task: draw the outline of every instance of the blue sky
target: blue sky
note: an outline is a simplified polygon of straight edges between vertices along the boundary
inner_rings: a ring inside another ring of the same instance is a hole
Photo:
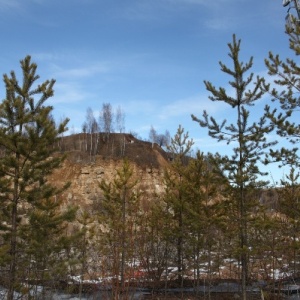
[[[202,80],[210,80],[214,85],[226,87],[229,78],[220,72],[218,61],[229,62],[227,43],[232,41],[233,32],[242,40],[241,57],[246,61],[254,55],[254,66],[252,70],[255,74],[266,75],[264,60],[270,50],[284,57],[289,57],[288,38],[284,32],[286,10],[280,0],[102,0],[0,0],[0,36],[2,41],[0,51],[0,69],[2,73],[8,73],[12,70],[19,71],[19,60],[30,54],[38,66],[38,72],[43,80],[56,78],[55,95],[48,103],[54,106],[54,114],[57,119],[64,117],[70,117],[69,127],[79,133],[84,122],[87,108],[91,107],[97,117],[103,103],[111,103],[113,109],[120,105],[125,113],[126,132],[133,131],[143,138],[148,138],[151,125],[160,133],[169,130],[172,136],[180,123],[194,140],[197,147],[204,152],[213,152],[222,150],[224,146],[209,138],[205,129],[201,129],[190,117],[192,113],[200,117],[204,108],[218,119],[229,118],[232,112],[229,107],[208,100],[208,95]],[[269,99],[264,98],[255,110],[257,115],[263,112],[263,106]],[[3,99],[5,95],[3,84],[0,89]]]

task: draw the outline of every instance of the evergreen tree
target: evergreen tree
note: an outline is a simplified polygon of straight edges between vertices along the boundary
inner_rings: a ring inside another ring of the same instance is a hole
[[[180,125],[176,134],[171,140],[170,146],[168,148],[174,158],[170,169],[165,171],[164,182],[166,187],[165,190],[164,201],[167,208],[167,212],[173,216],[173,225],[172,230],[173,240],[175,241],[176,255],[176,262],[178,275],[177,277],[180,283],[183,284],[182,279],[183,279],[184,263],[184,251],[186,240],[185,238],[187,234],[187,204],[189,200],[187,197],[186,188],[186,182],[184,179],[184,172],[188,162],[188,158],[187,156],[193,144],[193,140],[189,140],[189,133],[185,133],[183,128]]]
[[[136,256],[135,249],[135,239],[137,232],[136,226],[139,215],[139,204],[140,193],[137,188],[137,181],[134,177],[133,168],[126,159],[124,160],[122,166],[118,169],[115,177],[112,182],[101,181],[100,186],[103,193],[103,197],[101,200],[101,210],[99,213],[99,220],[102,227],[102,239],[104,242],[104,253],[112,263],[113,274],[117,279],[116,285],[113,290],[114,294],[114,299],[118,299],[120,291],[125,291],[125,277],[127,270],[128,263],[133,262]]]
[[[255,281],[262,279],[267,281],[271,281],[273,292],[276,292],[275,287],[278,277],[277,270],[283,270],[284,266],[286,262],[283,258],[287,250],[285,239],[285,227],[282,222],[282,216],[275,213],[275,210],[271,209],[263,209],[266,207],[262,207],[256,210],[256,217],[255,221],[249,229],[249,243],[252,247],[250,252],[251,256],[252,270],[252,276]]]
[[[195,273],[196,285],[198,286],[200,282],[200,273],[201,265],[207,265],[207,282],[209,286],[208,291],[208,295],[210,300],[210,292],[211,276],[213,272],[213,264],[214,258],[212,252],[216,253],[217,242],[220,237],[220,233],[219,226],[222,220],[222,216],[220,208],[220,192],[225,183],[223,177],[218,174],[218,169],[214,167],[211,160],[202,153],[198,151],[195,158],[191,159],[184,173],[184,179],[186,183],[186,191],[188,200],[187,207],[188,213],[187,217],[189,229],[189,233],[188,248],[193,259],[193,269],[197,271]]]
[[[81,300],[82,293],[83,281],[85,279],[93,280],[95,275],[96,272],[99,271],[99,262],[97,258],[95,260],[95,255],[97,251],[96,246],[97,241],[96,228],[95,220],[90,213],[85,210],[80,213],[80,214],[77,218],[78,225],[77,232],[77,241],[76,245],[78,256],[79,262],[79,266],[77,265],[76,275],[80,272],[80,277],[79,296]],[[89,273],[93,270],[95,273]]]
[[[297,145],[300,140],[300,125],[297,119],[297,115],[299,111],[300,101],[299,93],[300,89],[300,67],[294,59],[290,58],[282,60],[279,55],[275,55],[271,52],[269,52],[269,58],[264,60],[268,70],[268,74],[273,78],[273,82],[270,83],[264,82],[264,88],[272,97],[272,101],[274,102],[273,109],[269,106],[266,107],[266,113],[270,120],[276,127],[278,135],[290,142],[290,147],[283,147],[279,150],[275,149],[271,149],[267,162],[274,161],[279,162],[283,165],[288,165],[292,168],[299,164],[299,157]],[[294,55],[298,56],[300,53],[300,26],[294,18],[292,27],[286,27],[286,31],[289,36],[289,45]]]
[[[31,243],[27,240],[23,240],[21,233],[24,224],[29,221],[30,226],[34,226],[34,213],[41,210],[44,216],[51,214],[54,219],[57,211],[57,206],[51,204],[53,197],[62,191],[51,186],[46,177],[63,162],[64,157],[55,155],[55,144],[60,134],[66,131],[67,120],[56,126],[51,116],[52,107],[45,105],[46,100],[53,96],[54,80],[48,80],[36,86],[39,77],[36,73],[37,65],[31,61],[31,57],[27,56],[21,63],[23,82],[19,83],[13,70],[9,75],[4,74],[4,80],[6,91],[6,97],[0,105],[0,147],[1,151],[0,162],[0,188],[1,234],[2,240],[0,253],[5,253],[5,259],[2,259],[7,267],[8,279],[8,292],[7,299],[12,300],[14,291],[20,283],[19,275],[22,268],[20,261],[25,251],[24,247]],[[69,214],[65,220],[70,221]],[[48,229],[43,234],[48,235]]]
[[[152,282],[154,287],[160,284],[160,280],[164,279],[167,285],[167,276],[161,278],[164,270],[166,274],[169,266],[169,258],[172,257],[170,248],[172,232],[172,219],[166,208],[163,204],[164,203],[159,195],[155,194],[149,200],[148,198],[147,209],[144,208],[142,217],[139,224],[142,247],[139,247],[139,258],[142,263],[144,268],[148,271],[148,278],[150,282]]]
[[[293,274],[296,275],[299,270],[299,256],[300,244],[299,240],[300,220],[300,204],[299,200],[300,196],[300,190],[299,179],[300,175],[299,172],[296,172],[295,168],[291,168],[290,173],[284,177],[281,181],[282,188],[278,189],[279,199],[279,212],[284,215],[283,219],[285,224],[286,225],[282,227],[286,230],[284,236],[286,236],[290,241],[289,245],[285,245],[285,250],[284,254],[286,255],[289,253],[288,261],[290,261],[292,265]]]
[[[61,280],[65,280],[69,270],[70,250],[73,249],[75,236],[68,235],[68,223],[75,221],[76,207],[67,207],[62,210],[61,201],[58,196],[55,197],[51,191],[48,198],[46,195],[44,199],[39,199],[27,214],[28,219],[28,223],[20,226],[20,235],[22,242],[23,252],[22,267],[26,266],[26,278],[30,279],[33,284],[33,289],[36,288],[36,283],[52,283],[52,287]]]
[[[266,141],[265,134],[269,133],[272,128],[266,123],[266,116],[262,116],[258,121],[250,125],[249,124],[250,111],[246,108],[254,105],[255,101],[259,100],[263,94],[261,90],[262,79],[257,77],[256,82],[253,82],[253,72],[245,79],[245,74],[250,70],[253,64],[253,57],[246,63],[241,62],[239,58],[240,50],[240,42],[233,34],[233,42],[228,44],[230,50],[229,55],[233,63],[233,69],[228,68],[226,65],[220,62],[221,71],[233,78],[229,83],[231,87],[235,89],[235,97],[228,95],[224,87],[217,89],[210,81],[204,81],[207,90],[213,95],[208,98],[213,101],[220,101],[224,102],[234,109],[236,113],[236,123],[227,124],[226,119],[219,125],[215,118],[211,117],[204,111],[202,120],[192,115],[193,120],[198,122],[201,127],[208,128],[209,135],[219,141],[225,141],[229,144],[234,142],[233,152],[232,156],[224,156],[221,161],[223,170],[233,189],[238,210],[239,242],[239,251],[241,263],[242,298],[246,300],[246,286],[248,278],[248,224],[251,208],[247,199],[247,193],[250,187],[257,185],[257,176],[265,174],[258,169],[258,163],[266,148],[270,146]],[[246,90],[251,83],[252,89]]]
[[[291,238],[291,243],[287,246],[292,253],[291,258],[294,263],[292,267],[294,273],[297,271],[296,258],[298,254],[299,245],[297,232],[299,231],[299,205],[298,201],[299,193],[299,173],[296,171],[299,166],[299,157],[298,146],[300,139],[300,125],[298,118],[300,103],[299,90],[300,92],[300,67],[296,60],[289,58],[283,60],[278,56],[269,51],[269,56],[265,63],[268,69],[268,73],[274,81],[270,83],[264,82],[264,88],[272,97],[274,104],[272,110],[270,106],[266,106],[266,113],[269,118],[276,128],[278,136],[291,143],[279,149],[271,149],[267,162],[278,161],[280,166],[284,165],[289,167],[289,174],[279,181],[283,188],[278,189],[279,196],[279,212],[285,215],[285,224],[283,228],[286,230],[285,235]],[[300,55],[300,26],[296,19],[292,19],[292,27],[286,26],[286,32],[289,37],[289,44],[292,54],[296,56]]]

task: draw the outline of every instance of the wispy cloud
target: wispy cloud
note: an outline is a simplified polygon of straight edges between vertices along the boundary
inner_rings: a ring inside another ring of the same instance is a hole
[[[123,10],[123,17],[133,20],[146,21],[150,21],[165,22],[173,18],[178,18],[178,15],[187,13],[194,9],[199,10],[199,16],[201,15],[202,24],[206,27],[213,30],[222,30],[222,31],[234,28],[240,21],[239,16],[236,12],[236,7],[243,5],[241,4],[247,0],[216,0],[212,1],[204,0],[155,0],[152,1],[144,0],[134,1],[130,6]],[[203,14],[203,9],[207,11],[205,18]]]
[[[193,96],[184,99],[180,99],[169,104],[163,107],[159,115],[160,119],[167,119],[186,115],[191,116],[189,115],[193,114],[201,116],[205,109],[209,114],[213,113],[218,115],[218,112],[223,112],[226,108],[226,104],[213,102],[209,100],[207,95],[197,95]]]
[[[208,19],[204,23],[206,27],[215,30],[227,30],[233,27],[233,23],[231,18],[223,17],[216,16],[216,17]]]
[[[246,0],[216,0],[212,1],[204,0],[166,0],[167,2],[174,3],[191,4],[195,5],[199,5],[211,8],[215,8],[224,7],[224,5],[229,5],[227,6],[231,7],[236,3],[246,2]]]
[[[149,99],[140,99],[138,100],[133,100],[126,102],[126,106],[124,106],[124,108],[126,115],[133,116],[141,116],[139,115],[144,114],[153,115],[156,111],[157,113],[157,108],[154,102],[155,101],[153,101]]]
[[[113,61],[105,60],[101,61],[94,58],[93,54],[89,53],[84,53],[77,51],[70,53],[70,50],[66,49],[62,49],[59,53],[55,52],[51,53],[44,52],[38,53],[33,53],[32,56],[33,61],[37,62],[42,71],[48,74],[51,78],[55,78],[58,82],[59,81],[67,82],[78,81],[79,86],[84,81],[81,81],[92,77],[97,78],[98,75],[111,73],[116,70],[116,63]],[[84,59],[85,57],[89,57],[88,61]]]
[[[70,104],[78,102],[85,101],[93,96],[91,93],[87,92],[87,90],[80,86],[77,82],[71,83],[72,82],[67,82],[61,83],[57,82],[54,87],[55,92],[55,96],[53,97],[51,101],[56,105],[57,104]],[[66,111],[68,111],[68,109],[66,106]]]
[[[3,12],[7,13],[9,11],[15,11],[21,9],[22,5],[20,1],[16,0],[0,0],[0,13],[4,13]]]
[[[56,70],[55,75],[60,77],[72,79],[70,78],[77,78],[77,79],[85,77],[90,77],[96,74],[102,73],[106,73],[110,71],[110,67],[109,63],[99,63],[101,62],[84,67],[73,68],[67,69],[63,69],[59,67],[57,67],[57,72]]]
[[[203,16],[203,22],[204,26],[210,29],[220,31],[229,30],[235,28],[237,24],[241,24],[241,20],[239,16],[236,12],[237,8],[242,5],[247,0],[216,0],[212,1],[202,0],[165,0],[171,4],[176,4],[182,7],[190,8],[197,7],[203,11],[203,7],[207,12],[204,19]]]
[[[228,151],[230,151],[230,149],[225,141],[219,142],[215,139],[212,138],[207,134],[205,137],[193,139],[194,143],[194,148],[198,148],[201,151],[206,153],[209,152],[213,153],[216,152],[216,149],[220,149],[220,147],[225,147],[229,148]]]

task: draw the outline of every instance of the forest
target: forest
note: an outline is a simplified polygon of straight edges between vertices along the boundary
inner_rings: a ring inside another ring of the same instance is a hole
[[[229,84],[235,92],[233,96],[222,87],[217,88],[210,81],[204,81],[205,88],[210,94],[209,101],[226,103],[231,107],[235,122],[219,121],[205,111],[202,116],[191,115],[192,119],[207,131],[211,138],[232,146],[230,155],[198,152],[191,157],[193,142],[181,124],[173,138],[167,133],[158,135],[152,127],[149,137],[152,143],[162,147],[170,161],[163,174],[163,192],[146,196],[133,167],[134,162],[127,157],[121,143],[118,147],[122,164],[112,181],[102,180],[98,183],[102,193],[91,211],[80,211],[75,203],[65,205],[60,196],[73,183],[65,182],[59,187],[52,185],[48,178],[68,158],[68,151],[62,151],[62,145],[69,119],[57,123],[52,116],[53,108],[45,102],[54,95],[55,79],[40,83],[36,65],[28,55],[20,63],[23,77],[20,83],[14,71],[3,76],[6,94],[0,105],[0,283],[2,299],[53,299],[50,292],[57,290],[76,295],[82,300],[88,293],[92,299],[99,299],[97,291],[107,289],[110,293],[104,299],[133,299],[133,291],[144,288],[153,299],[171,299],[166,292],[175,287],[178,292],[176,298],[185,299],[187,287],[196,299],[281,299],[280,288],[284,292],[284,282],[298,282],[300,267],[300,211],[299,160],[297,147],[300,131],[296,116],[300,105],[300,68],[292,58],[281,60],[279,56],[270,52],[265,64],[272,82],[251,73],[253,58],[245,62],[240,61],[241,42],[234,34],[228,46],[231,67],[220,62],[221,73],[229,77]],[[111,131],[110,107],[104,104],[101,133],[90,110],[81,130],[85,137],[82,150],[91,161],[99,154],[101,146],[109,142]],[[260,166],[275,162],[287,167],[290,171],[277,187],[263,180],[264,172]],[[296,26],[288,30],[292,55],[300,55],[300,28]],[[216,288],[225,281],[238,286],[232,295],[215,295]],[[264,96],[270,99],[261,116],[253,115],[252,109]],[[289,142],[290,147],[278,148],[277,142],[267,139],[271,133]],[[120,133],[124,131],[123,113],[118,109],[117,126]],[[262,191],[269,197],[277,200],[271,205],[266,205],[261,197]]]

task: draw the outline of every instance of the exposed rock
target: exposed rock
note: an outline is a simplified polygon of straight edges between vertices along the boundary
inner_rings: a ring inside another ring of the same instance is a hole
[[[49,180],[57,186],[61,186],[66,182],[70,182],[71,184],[67,191],[66,191],[61,195],[67,204],[73,204],[83,208],[84,207],[89,207],[96,201],[102,197],[102,193],[99,184],[102,180],[109,182],[113,180],[118,169],[122,166],[123,160],[111,159],[97,155],[93,164],[87,163],[84,166],[82,161],[80,162],[70,155],[69,154],[60,169],[56,170]],[[134,175],[137,180],[139,185],[143,190],[146,195],[151,195],[163,192],[163,182],[162,178],[164,165],[159,168],[149,167],[144,167],[133,162],[131,162],[134,171]]]

